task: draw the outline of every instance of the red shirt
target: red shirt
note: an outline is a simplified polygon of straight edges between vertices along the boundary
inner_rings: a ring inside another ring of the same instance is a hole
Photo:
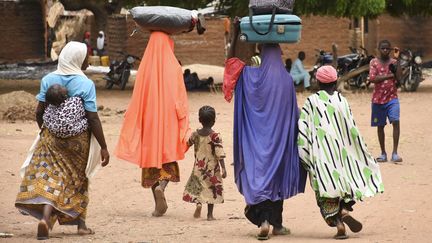
[[[398,97],[397,94],[396,80],[393,78],[374,84],[374,90],[372,98],[372,103],[379,104],[384,104]],[[389,70],[389,66],[391,63],[396,64],[396,60],[392,58],[388,61],[386,63],[382,63],[378,58],[375,58],[370,61],[369,79],[374,80],[377,76],[381,76],[391,74],[391,71]]]

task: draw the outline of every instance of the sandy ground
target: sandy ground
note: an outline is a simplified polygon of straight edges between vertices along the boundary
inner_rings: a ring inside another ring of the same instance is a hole
[[[151,191],[143,189],[140,185],[140,171],[136,166],[112,157],[110,164],[96,175],[91,184],[87,223],[96,231],[96,235],[81,237],[75,235],[76,228],[69,226],[56,226],[51,234],[51,242],[256,242],[254,236],[258,229],[248,222],[243,215],[244,201],[234,183],[232,163],[232,140],[233,104],[225,102],[221,94],[189,92],[191,128],[199,127],[197,113],[199,107],[205,104],[215,106],[217,113],[217,121],[214,129],[221,133],[225,143],[227,158],[228,177],[224,182],[226,203],[215,206],[216,221],[208,222],[203,218],[197,220],[192,217],[194,205],[183,202],[181,198],[184,187],[192,168],[193,152],[189,151],[184,160],[180,161],[181,175],[181,182],[169,184],[166,192],[169,208],[166,216],[159,218],[150,217],[153,207]],[[432,112],[432,79],[427,79],[420,87],[417,93],[400,93],[401,111],[401,128],[400,153],[404,160],[402,164],[384,163],[381,167],[385,185],[385,193],[355,205],[354,215],[364,223],[363,231],[357,234],[350,233],[350,242],[431,242],[430,235],[432,231],[432,207],[430,203],[432,196],[432,183],[430,179],[432,172],[431,158],[428,154],[432,141],[432,128],[429,124]],[[0,239],[1,242],[26,242],[35,241],[37,221],[33,218],[21,215],[13,206],[20,182],[18,171],[37,132],[36,122],[25,122],[7,123],[0,120],[0,232],[14,233],[13,239]],[[321,217],[312,192],[308,186],[307,192],[285,201],[283,214],[285,225],[291,229],[292,235],[271,237],[271,242],[331,242],[335,230],[327,226]],[[371,152],[376,155],[380,152],[375,129],[370,127],[370,101],[371,93],[346,93],[357,122]],[[114,90],[106,91],[99,82],[98,87],[98,103],[113,110],[126,109],[132,91],[130,87],[125,91]],[[109,148],[112,153],[117,141],[123,116],[108,112],[108,116],[101,116]],[[39,85],[37,81],[0,81],[0,93],[5,93],[15,90],[23,90],[36,94]],[[387,145],[391,153],[391,130],[389,126],[386,130]],[[302,106],[307,94],[299,93],[297,102]]]

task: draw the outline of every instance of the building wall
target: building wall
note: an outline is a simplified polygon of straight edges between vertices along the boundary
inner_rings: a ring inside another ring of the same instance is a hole
[[[420,17],[392,17],[389,15],[383,15],[375,20],[370,21],[369,32],[367,35],[367,41],[368,47],[376,52],[378,43],[381,40],[386,39],[390,41],[393,46],[397,46],[402,49],[408,48],[414,51],[420,51],[423,55],[425,59],[432,59],[432,47],[431,43],[432,35],[432,18]]]
[[[0,63],[7,62],[16,62],[31,59],[45,59],[45,26],[44,9],[42,8],[44,1],[34,0],[28,0],[26,1],[0,1],[0,47]]]
[[[285,58],[289,57],[294,61],[297,57],[299,51],[304,51],[306,55],[305,65],[309,66],[314,64],[316,59],[315,55],[317,54],[315,49],[319,49],[331,52],[332,43],[338,44],[338,55],[346,54],[350,52],[348,48],[350,41],[350,32],[349,28],[350,20],[345,18],[340,18],[317,16],[308,16],[310,17],[302,16],[302,30],[300,43],[294,44],[281,44],[283,52]]]
[[[349,19],[340,19],[329,17],[318,17],[314,16],[303,18],[302,40],[297,44],[281,44],[283,52],[284,58],[289,57],[294,60],[297,56],[297,53],[302,50],[307,53],[306,64],[311,65],[315,62],[315,49],[324,49],[331,52],[331,46],[333,42],[337,43],[342,53],[348,53],[349,39]],[[189,33],[172,36],[175,42],[175,53],[178,59],[185,65],[197,63],[224,66],[225,52],[224,27],[222,19],[207,19],[207,29],[204,35],[198,35],[195,30]],[[140,56],[142,56],[148,40],[149,32],[142,31],[132,37],[128,37],[125,49],[130,53]],[[136,26],[131,18],[127,18],[127,24],[128,33],[129,35]]]

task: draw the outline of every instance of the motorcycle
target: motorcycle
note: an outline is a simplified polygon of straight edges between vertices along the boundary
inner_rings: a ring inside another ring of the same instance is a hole
[[[130,76],[131,69],[136,61],[137,60],[141,60],[139,57],[122,52],[117,52],[121,54],[122,54],[123,58],[120,61],[116,60],[110,63],[110,70],[106,75],[104,78],[106,81],[106,85],[104,86],[108,89],[112,89],[113,85],[115,84],[120,86],[121,90],[124,90]]]
[[[403,75],[400,81],[401,88],[405,91],[412,92],[416,91],[419,85],[423,80],[422,69],[421,64],[422,66],[422,60],[421,56],[417,53],[414,54],[412,51],[407,49],[401,52],[399,56],[399,63],[403,70]]]
[[[318,69],[322,66],[327,65],[331,65],[333,61],[333,57],[332,54],[320,49],[315,49],[316,53],[317,51],[315,65],[311,71],[309,71],[310,77],[311,75],[310,84],[312,89],[318,89],[318,83],[316,79],[316,73]]]
[[[352,54],[345,55],[338,58],[338,67],[337,65],[338,74],[341,79],[340,81],[344,83],[346,89],[353,89],[368,88],[370,84],[368,80],[369,72],[369,63],[374,57],[373,55],[369,55],[367,49],[360,47],[361,51],[355,48],[350,47]]]

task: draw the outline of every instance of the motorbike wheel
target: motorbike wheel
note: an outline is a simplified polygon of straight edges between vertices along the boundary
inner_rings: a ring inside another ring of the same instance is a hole
[[[121,90],[124,90],[128,81],[128,80],[130,76],[130,70],[125,70],[123,73],[122,77],[121,78],[121,85],[120,83]]]
[[[360,74],[355,78],[355,84],[357,88],[362,89],[366,89],[367,87],[367,81],[369,73],[368,72],[364,72]]]
[[[108,80],[106,80],[105,88],[108,89],[112,89],[112,88],[114,84],[112,81]]]
[[[406,79],[403,86],[404,91],[411,92],[415,92],[417,89],[421,80],[421,78],[420,74],[416,73],[413,73],[411,79],[412,80],[408,80],[408,76]]]

